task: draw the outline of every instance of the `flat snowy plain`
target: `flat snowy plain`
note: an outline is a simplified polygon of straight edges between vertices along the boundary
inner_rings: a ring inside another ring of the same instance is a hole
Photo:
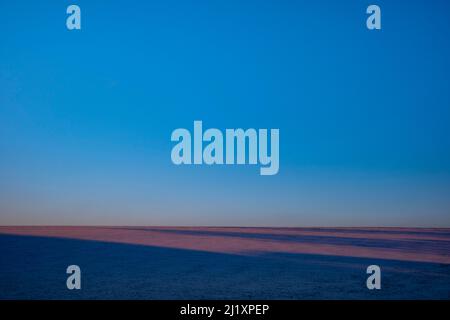
[[[53,227],[0,227],[0,299],[450,299],[450,229],[396,228],[275,228],[199,227]],[[82,290],[67,290],[66,285],[66,267],[73,264],[81,266]],[[366,285],[366,267],[373,264],[380,265],[382,290],[367,290]]]

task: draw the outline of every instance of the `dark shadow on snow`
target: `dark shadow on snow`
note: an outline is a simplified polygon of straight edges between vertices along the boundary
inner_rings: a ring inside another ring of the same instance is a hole
[[[147,246],[80,240],[43,237],[0,235],[0,299],[449,299],[450,266],[440,264],[301,254],[271,253],[258,256],[246,256]],[[366,287],[366,267],[371,264],[378,264],[382,269],[382,291],[369,291]],[[79,265],[82,271],[82,289],[69,291],[66,287],[66,267],[72,264]]]

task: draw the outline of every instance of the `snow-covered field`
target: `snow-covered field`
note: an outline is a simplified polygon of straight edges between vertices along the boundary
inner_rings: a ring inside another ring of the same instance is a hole
[[[450,299],[450,229],[380,228],[268,228],[180,227],[0,227],[0,299],[263,299]],[[382,290],[367,290],[366,285],[366,267],[373,264],[380,265],[382,274]],[[66,267],[73,264],[81,267],[82,290],[68,290],[66,286]]]

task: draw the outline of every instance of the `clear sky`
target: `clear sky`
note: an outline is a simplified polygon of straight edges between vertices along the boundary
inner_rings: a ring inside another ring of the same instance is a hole
[[[450,3],[444,0],[378,1],[223,0],[31,1],[0,1],[0,224],[157,225],[334,226],[450,226]],[[192,129],[194,120],[202,120],[204,128],[280,128],[280,172],[273,176],[259,176],[259,166],[174,166],[171,161],[171,131],[181,127]],[[374,2],[382,9],[382,31],[369,31],[366,27],[366,7]],[[71,3],[81,6],[82,30],[70,31],[66,28],[66,9]]]

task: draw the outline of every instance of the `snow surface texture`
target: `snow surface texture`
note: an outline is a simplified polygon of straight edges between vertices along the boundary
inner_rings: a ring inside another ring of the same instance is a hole
[[[0,299],[450,299],[450,229],[380,228],[217,228],[195,227],[0,227]],[[79,265],[82,273],[82,290],[68,290],[66,286],[66,267],[73,264]],[[368,290],[366,286],[366,267],[373,264],[380,265],[382,290]]]

